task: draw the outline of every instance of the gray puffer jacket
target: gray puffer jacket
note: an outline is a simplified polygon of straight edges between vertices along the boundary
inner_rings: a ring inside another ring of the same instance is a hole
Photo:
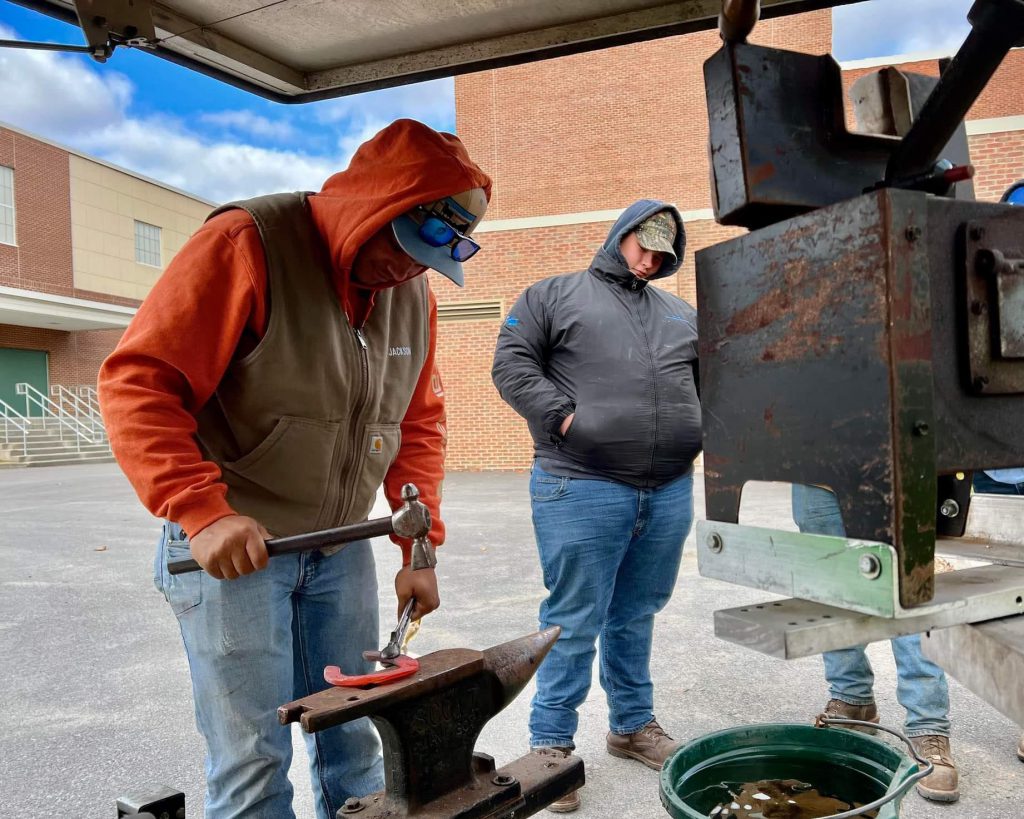
[[[674,275],[682,261],[685,242],[681,217],[675,208],[657,200],[642,200],[629,207],[617,220],[588,270],[545,279],[529,287],[518,299],[500,330],[491,376],[502,398],[528,421],[540,467],[555,475],[615,480],[638,488],[653,488],[687,473],[701,448],[701,414],[698,396],[696,311],[688,303],[632,275],[618,247],[623,237],[653,213],[667,209],[677,218],[676,263],[667,260],[654,279]],[[558,433],[562,420],[576,412],[564,439]]]

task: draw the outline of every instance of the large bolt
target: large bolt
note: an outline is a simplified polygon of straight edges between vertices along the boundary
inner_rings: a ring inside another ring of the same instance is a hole
[[[914,424],[913,431],[914,435],[920,437],[924,437],[928,435],[930,428],[927,422],[923,421],[918,421]]]
[[[345,802],[342,808],[341,812],[345,814],[351,814],[356,813],[364,809],[365,807],[360,799],[356,797],[350,797]]]
[[[506,787],[516,783],[515,777],[507,774],[499,774],[492,779],[492,783],[500,787]]]
[[[710,551],[714,553],[719,553],[723,550],[724,544],[722,537],[716,532],[711,532],[706,539],[707,546]]]
[[[953,518],[957,517],[960,511],[960,507],[956,501],[952,499],[945,499],[941,505],[939,510],[942,515],[948,518]]]
[[[881,562],[877,556],[873,554],[863,554],[859,560],[859,572],[867,579],[872,580],[876,579],[881,575],[882,567]]]
[[[914,242],[922,237],[922,229],[918,226],[911,225],[906,228],[905,235],[907,241]]]

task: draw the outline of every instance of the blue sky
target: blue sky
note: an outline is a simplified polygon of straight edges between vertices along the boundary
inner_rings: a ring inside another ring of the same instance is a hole
[[[454,82],[447,79],[299,106],[278,105],[147,54],[121,49],[103,66],[84,56],[0,48],[0,121],[215,201],[222,201],[280,190],[317,189],[327,176],[346,165],[356,146],[396,117],[410,116],[443,130],[454,130]],[[941,49],[953,52],[969,31],[966,16],[972,0],[871,0],[834,10],[834,54],[841,60]],[[0,0],[0,38],[79,43],[84,41],[78,28]]]

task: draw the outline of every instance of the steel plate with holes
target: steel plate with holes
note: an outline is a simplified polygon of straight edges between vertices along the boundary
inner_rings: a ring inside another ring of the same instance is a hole
[[[714,629],[717,637],[782,659],[792,659],[907,634],[1024,613],[1024,569],[988,565],[937,575],[935,598],[931,604],[914,610],[915,615],[896,618],[877,617],[806,600],[792,599],[773,601],[721,610],[714,612]]]
[[[698,567],[701,575],[779,594],[811,600],[881,617],[903,617],[894,570],[895,550],[888,544],[701,520],[697,526]]]

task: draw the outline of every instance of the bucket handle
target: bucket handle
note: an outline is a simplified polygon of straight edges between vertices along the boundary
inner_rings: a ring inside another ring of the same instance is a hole
[[[904,795],[912,786],[932,773],[935,765],[929,760],[922,758],[917,752],[908,738],[900,732],[875,723],[858,720],[831,717],[821,714],[815,719],[815,727],[844,726],[859,726],[884,731],[896,737],[906,744],[911,757],[917,762],[920,769],[892,791],[879,798],[858,808],[826,816],[820,819],[848,819],[862,815],[867,812],[879,808],[889,802]]]

